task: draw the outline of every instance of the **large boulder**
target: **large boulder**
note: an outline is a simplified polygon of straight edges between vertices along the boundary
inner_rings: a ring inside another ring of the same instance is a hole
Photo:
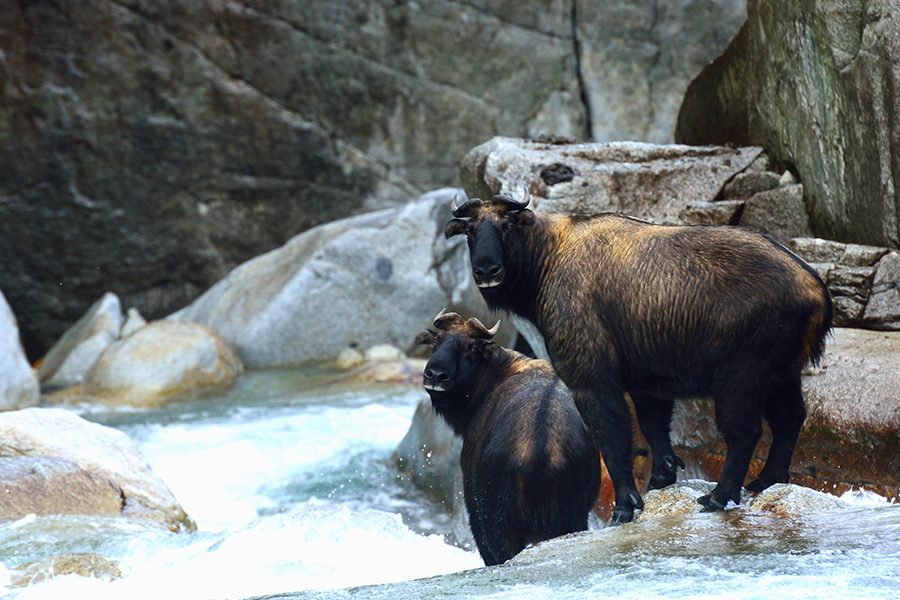
[[[682,212],[689,202],[714,202],[727,183],[761,159],[761,148],[747,148],[668,146],[629,142],[569,144],[556,144],[509,138],[497,137],[471,150],[464,158],[460,167],[460,180],[469,195],[487,198],[499,193],[520,197],[526,186],[530,191],[534,208],[546,212],[578,213],[617,212],[659,223],[678,223]]]
[[[368,348],[383,343],[390,343],[406,353],[421,352],[414,344],[415,334],[432,324],[437,312],[445,308],[488,321],[491,317],[469,273],[468,254],[462,239],[445,240],[441,232],[450,215],[449,206],[453,195],[465,196],[461,189],[448,189],[431,193],[402,208],[379,211],[321,226],[299,235],[278,249],[243,264],[190,305],[170,318],[201,323],[214,328],[230,343],[247,366],[260,367],[333,359],[348,347]],[[505,328],[508,337],[514,330]]]
[[[2,293],[0,293],[0,411],[30,407],[36,405],[39,400],[39,391],[37,377],[26,359],[21,343],[16,320]]]
[[[816,236],[842,242],[899,248],[900,236],[900,86],[900,7],[895,0],[759,0],[748,5],[748,20],[724,54],[703,70],[687,91],[679,117],[676,142],[699,145],[728,143],[763,146],[775,161],[796,171],[804,184],[805,200]]]
[[[231,385],[243,371],[243,364],[228,344],[214,330],[195,323],[160,320],[149,323],[108,346],[98,358],[87,376],[83,385],[64,389],[45,396],[47,402],[104,404],[114,406],[154,407],[179,400],[189,399]]]
[[[87,421],[70,412],[59,409],[30,408],[0,414],[0,459],[39,458],[43,460],[15,464],[11,468],[18,472],[22,487],[32,485],[30,489],[55,494],[57,498],[29,498],[33,506],[40,506],[47,510],[85,513],[87,504],[96,503],[95,511],[105,515],[117,512],[96,497],[101,489],[111,502],[118,502],[118,515],[128,518],[157,522],[175,531],[195,531],[196,526],[180,505],[166,485],[152,470],[133,442],[123,432]],[[79,490],[94,489],[83,502],[64,497],[70,494],[69,484],[77,480]],[[120,492],[109,495],[109,486]],[[62,508],[77,503],[77,508]]]
[[[152,320],[183,307],[239,264],[285,243],[291,236],[323,222],[401,203],[428,189],[454,184],[459,160],[470,148],[496,135],[671,141],[677,102],[689,80],[728,43],[743,18],[745,0],[622,1],[598,3],[539,0],[515,2],[377,1],[337,6],[332,0],[225,2],[211,0],[4,2],[0,2],[4,34],[0,40],[0,257],[0,284],[17,314],[28,354],[34,361],[108,289]]]

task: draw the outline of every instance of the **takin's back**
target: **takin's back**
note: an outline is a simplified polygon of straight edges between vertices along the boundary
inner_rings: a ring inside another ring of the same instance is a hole
[[[564,217],[540,214],[540,220],[547,218],[548,245],[554,248],[546,268],[552,272],[538,296],[545,321],[580,323],[578,327],[546,327],[574,337],[564,343],[569,348],[591,341],[586,337],[603,330],[615,337],[615,346],[631,356],[619,357],[639,364],[660,353],[673,355],[676,360],[694,365],[708,362],[695,354],[709,354],[709,360],[721,360],[722,344],[740,346],[751,352],[767,352],[776,360],[814,361],[821,354],[833,311],[826,286],[809,266],[770,238],[743,228],[704,226],[661,226],[615,215],[598,215],[591,217]],[[577,313],[582,307],[592,307],[591,311]]]

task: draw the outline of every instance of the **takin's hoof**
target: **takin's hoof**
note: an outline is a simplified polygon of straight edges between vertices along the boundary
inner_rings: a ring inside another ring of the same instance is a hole
[[[616,503],[612,516],[608,524],[610,526],[616,526],[631,522],[634,517],[634,511],[637,509],[643,509],[644,505],[642,499],[636,490],[627,493],[624,501]]]
[[[766,484],[757,478],[748,483],[745,487],[746,490],[753,493],[757,493],[761,492],[771,484]]]
[[[648,489],[661,489],[675,483],[677,479],[677,468],[680,467],[683,471],[685,464],[681,458],[674,454],[670,454],[663,457],[660,465],[654,465],[654,471],[648,483]],[[661,468],[656,469],[657,466]]]
[[[630,510],[615,508],[613,514],[608,524],[609,527],[613,527],[628,523],[632,521],[634,517],[634,511]]]
[[[709,513],[725,510],[725,504],[713,498],[711,494],[701,496],[696,501],[705,507],[699,512],[704,513]]]

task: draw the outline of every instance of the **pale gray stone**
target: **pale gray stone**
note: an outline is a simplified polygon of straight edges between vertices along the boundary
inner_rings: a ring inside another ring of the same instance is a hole
[[[42,384],[49,387],[62,387],[76,385],[82,382],[103,351],[119,337],[123,319],[119,298],[113,292],[107,292],[91,307],[89,311],[70,328],[53,346],[43,360],[38,370],[39,379]]]
[[[26,358],[21,344],[17,322],[1,291],[0,294],[0,411],[24,408],[35,406],[39,400],[39,389],[37,377]]]
[[[79,393],[97,397],[107,404],[141,406],[155,406],[182,396],[189,396],[210,388],[219,388],[230,385],[243,371],[243,364],[225,341],[213,329],[196,323],[161,320],[145,325],[129,336],[115,342],[105,349],[88,375],[84,387]]]
[[[753,171],[748,169],[748,171],[738,174],[723,187],[722,195],[724,200],[746,199],[758,193],[771,190],[780,186],[781,182],[781,177],[776,173],[769,171]]]
[[[780,243],[787,245],[791,239],[811,236],[812,232],[809,223],[803,198],[803,186],[799,184],[777,187],[769,191],[757,193],[746,201],[740,219],[739,225],[767,234]]]
[[[471,278],[465,241],[459,237],[446,241],[441,232],[450,215],[449,206],[454,194],[464,200],[466,192],[453,188],[430,193],[402,208],[384,210],[321,226],[293,238],[281,248],[241,265],[188,307],[170,318],[201,323],[214,328],[236,351],[246,365],[254,367],[282,365],[315,360],[332,360],[348,347],[367,348],[388,342],[408,354],[423,352],[413,344],[416,334],[433,324],[433,319],[443,307],[488,322],[492,318]],[[501,327],[500,343],[506,343],[515,330]]]
[[[686,224],[695,225],[737,225],[745,202],[738,200],[726,200],[713,202],[689,202],[679,214],[679,220]]]
[[[521,197],[527,185],[535,209],[547,212],[585,214],[613,211],[658,223],[677,223],[681,212],[689,201],[711,202],[717,197],[727,181],[750,165],[760,154],[760,148],[743,148],[668,146],[628,142],[557,145],[498,137],[471,150],[461,162],[460,178],[465,188],[482,199],[500,193]],[[557,177],[564,171],[571,174],[569,179]],[[546,167],[553,167],[551,178]]]

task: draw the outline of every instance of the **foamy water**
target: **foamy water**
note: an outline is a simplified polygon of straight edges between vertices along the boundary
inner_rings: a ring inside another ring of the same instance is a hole
[[[324,398],[323,403],[279,401],[270,407],[233,407],[225,411],[182,415],[173,422],[140,424],[140,415],[128,414],[120,427],[133,437],[152,466],[199,526],[197,534],[173,534],[132,524],[103,524],[97,535],[120,540],[104,544],[100,553],[118,562],[124,577],[108,582],[74,576],[62,577],[8,592],[20,599],[125,598],[238,598],[308,589],[322,589],[399,581],[483,566],[477,554],[447,544],[441,535],[424,535],[406,525],[400,513],[410,503],[389,457],[407,431],[421,391],[399,389],[369,397],[364,392],[342,393]],[[31,517],[0,531],[0,539],[11,539],[13,530],[22,538],[60,543],[52,525]],[[76,531],[97,526],[79,518],[54,518],[58,527]],[[64,544],[70,551],[93,551],[90,531]],[[1,570],[0,585],[9,585],[9,571]]]
[[[484,568],[478,554],[449,545],[439,533],[449,529],[445,517],[398,475],[390,457],[408,428],[422,391],[408,388],[304,390],[287,372],[246,374],[233,392],[221,398],[157,411],[95,412],[90,417],[128,432],[200,528],[195,534],[180,534],[123,519],[84,517],[30,517],[0,526],[0,595],[17,599],[237,599],[288,592],[291,598],[448,598],[621,599],[648,598],[830,599],[861,598],[900,599],[900,507],[868,491],[845,493],[848,510],[809,515],[791,520],[739,509],[711,515],[695,515],[592,532],[590,536],[556,540],[528,550],[505,566]],[[111,582],[65,575],[21,588],[10,588],[14,565],[75,552],[92,552],[116,561],[124,576]]]

